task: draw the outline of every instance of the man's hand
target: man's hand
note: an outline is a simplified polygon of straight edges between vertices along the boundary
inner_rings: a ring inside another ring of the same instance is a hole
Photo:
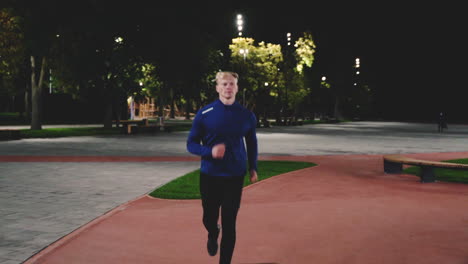
[[[219,144],[218,144],[214,146],[213,145],[212,152],[212,157],[215,159],[223,159],[225,152],[225,144],[223,143]]]
[[[257,172],[254,170],[250,170],[250,182],[253,183],[257,182],[258,180]]]

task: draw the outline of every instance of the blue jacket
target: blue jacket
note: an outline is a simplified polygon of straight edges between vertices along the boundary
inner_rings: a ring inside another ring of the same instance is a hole
[[[199,110],[194,119],[190,133],[187,140],[187,149],[190,153],[201,156],[201,172],[213,176],[244,176],[247,170],[246,165],[248,159],[249,170],[257,170],[257,162],[258,150],[256,132],[256,117],[252,112],[236,102],[231,105],[224,105],[219,99]],[[212,156],[212,147],[223,142],[226,147],[225,153],[223,159],[214,159]],[[244,137],[247,148],[247,153],[244,142]]]

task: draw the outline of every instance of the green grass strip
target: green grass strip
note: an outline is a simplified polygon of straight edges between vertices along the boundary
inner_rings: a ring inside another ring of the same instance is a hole
[[[51,138],[73,136],[88,136],[101,135],[118,134],[122,133],[121,128],[117,128],[107,129],[100,127],[77,127],[75,128],[50,128],[38,130],[22,129],[20,133],[21,133],[21,138]]]
[[[175,179],[151,192],[149,195],[157,198],[170,199],[200,199],[199,184],[200,171],[199,169]],[[281,174],[310,167],[316,166],[316,164],[308,162],[280,161],[258,161],[258,175],[259,181]],[[247,174],[244,180],[244,186],[251,185]]]
[[[461,183],[468,184],[468,171],[464,170],[460,170],[440,168],[435,168],[434,173],[438,181]],[[412,166],[405,169],[404,170],[405,173],[414,175],[421,176],[421,171],[420,167],[416,166]],[[468,159],[457,159],[455,160],[448,160],[444,162],[447,162],[461,164],[468,164]]]

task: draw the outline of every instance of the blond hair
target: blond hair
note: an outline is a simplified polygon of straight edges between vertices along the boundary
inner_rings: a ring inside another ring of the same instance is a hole
[[[238,80],[239,79],[239,75],[237,73],[229,71],[221,71],[217,73],[215,79],[215,80],[217,84],[218,80],[225,78],[226,75],[231,76]]]

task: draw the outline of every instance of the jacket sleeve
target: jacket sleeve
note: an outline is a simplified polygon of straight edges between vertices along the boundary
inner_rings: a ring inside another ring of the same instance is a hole
[[[204,158],[211,157],[211,153],[212,153],[211,147],[204,146],[201,144],[204,133],[204,130],[202,124],[201,116],[201,112],[199,111],[196,115],[192,123],[192,127],[189,134],[187,141],[187,150],[191,153],[200,156]]]
[[[257,171],[258,148],[256,132],[256,127],[257,123],[255,115],[251,113],[250,123],[251,121],[251,127],[249,131],[246,135],[245,137],[246,141],[247,151],[248,158],[249,170],[253,170]]]

